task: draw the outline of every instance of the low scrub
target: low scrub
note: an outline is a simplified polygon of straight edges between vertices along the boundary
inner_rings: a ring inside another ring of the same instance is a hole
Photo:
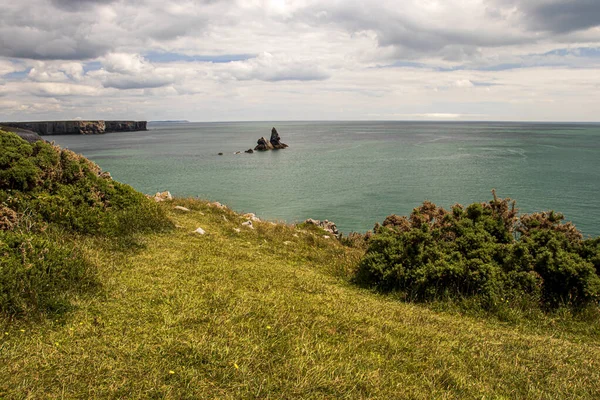
[[[401,291],[408,299],[427,300],[473,298],[486,309],[493,310],[504,304],[533,306],[549,309],[564,305],[579,307],[597,303],[600,299],[600,239],[584,239],[572,223],[564,223],[562,214],[551,212],[518,215],[514,201],[497,198],[494,191],[494,199],[488,203],[476,203],[466,207],[455,205],[449,211],[428,202],[415,209],[409,217],[392,215],[386,218],[382,225],[376,225],[374,234],[369,240],[368,250],[357,268],[355,281],[385,291]]]
[[[14,134],[0,131],[0,202],[4,210],[8,209],[19,215],[26,215],[37,223],[48,224],[70,231],[87,234],[124,235],[136,232],[163,229],[171,226],[163,211],[158,205],[130,187],[112,180],[108,173],[103,173],[98,166],[84,157],[73,152],[45,142],[40,141],[30,144]],[[18,221],[2,222],[12,217],[6,215],[9,211],[0,211],[0,224],[17,223]]]
[[[129,186],[113,181],[108,173],[103,173],[97,165],[76,153],[42,141],[29,143],[14,134],[0,131],[0,313],[11,317],[30,315],[62,310],[68,304],[67,297],[71,292],[92,286],[95,279],[95,270],[73,243],[77,243],[76,235],[80,234],[119,237],[119,241],[129,238],[132,233],[168,229],[172,224],[157,204]]]

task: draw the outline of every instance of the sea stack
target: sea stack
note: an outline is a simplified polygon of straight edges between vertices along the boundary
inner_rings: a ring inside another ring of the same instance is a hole
[[[275,127],[273,127],[271,133],[270,141],[263,137],[258,140],[257,145],[254,150],[259,151],[263,151],[277,149],[283,149],[288,147],[288,145],[281,142],[281,139]]]

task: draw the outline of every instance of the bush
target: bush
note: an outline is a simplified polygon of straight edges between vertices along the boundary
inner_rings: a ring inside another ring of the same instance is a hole
[[[354,276],[358,283],[387,291],[401,291],[409,298],[423,301],[447,298],[476,298],[484,308],[493,309],[498,303],[509,301],[522,304],[525,297],[528,303],[551,309],[565,303],[576,307],[598,302],[600,298],[600,278],[598,274],[600,255],[600,243],[598,239],[584,241],[580,232],[570,223],[563,223],[563,215],[554,212],[538,213],[518,217],[514,202],[509,199],[498,199],[495,195],[490,203],[476,203],[465,208],[455,204],[450,212],[427,201],[415,209],[409,217],[388,216],[382,226],[377,225],[366,252]]]
[[[85,234],[124,235],[139,231],[156,230],[172,227],[161,208],[142,194],[128,186],[112,180],[109,174],[103,173],[98,166],[85,158],[70,151],[61,149],[57,146],[40,141],[30,144],[12,133],[0,132],[0,204],[18,214],[30,213],[40,222],[48,223],[66,230]]]
[[[89,288],[95,285],[96,272],[94,266],[85,260],[82,254],[75,247],[62,244],[55,238],[51,239],[43,235],[4,231],[0,231],[0,313],[13,316],[33,315],[48,312],[62,311],[67,308],[69,304],[67,296],[73,292]]]
[[[119,243],[128,243],[132,233],[167,229],[172,227],[163,210],[153,201],[126,185],[114,181],[95,164],[85,158],[70,151],[42,141],[29,144],[14,134],[0,131],[0,313],[11,316],[22,316],[64,310],[68,303],[68,294],[94,285],[96,273],[93,266],[74,245],[64,244],[65,238],[76,238],[72,242],[77,243],[77,234],[98,235],[109,237],[119,237]]]

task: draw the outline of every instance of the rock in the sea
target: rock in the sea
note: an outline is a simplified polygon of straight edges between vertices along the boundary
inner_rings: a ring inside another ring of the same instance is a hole
[[[253,149],[249,148],[251,149],[246,150],[245,153],[253,154],[252,153],[254,152]]]
[[[340,234],[335,223],[327,220],[321,221],[310,218],[305,221],[306,224],[313,225],[317,226],[339,238]]]
[[[224,154],[221,152],[219,152],[218,155],[221,156]]]
[[[157,202],[161,202],[167,200],[172,200],[173,197],[169,191],[166,191],[162,192],[157,192],[154,196],[154,200]]]
[[[289,146],[283,143],[282,143],[279,135],[276,129],[273,126],[272,130],[270,140],[268,140],[264,137],[262,137],[258,140],[257,145],[254,149],[256,151],[263,151],[277,149],[283,149]]]
[[[271,135],[270,142],[274,149],[283,149],[288,147],[288,145],[281,142],[280,136],[279,135],[275,127],[273,127],[272,130]]]
[[[273,150],[273,147],[271,143],[264,137],[262,137],[258,140],[257,145],[254,149],[256,151],[260,151]]]

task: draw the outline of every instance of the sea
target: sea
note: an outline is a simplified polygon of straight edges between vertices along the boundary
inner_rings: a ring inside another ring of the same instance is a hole
[[[114,178],[148,194],[168,190],[175,196],[192,197],[221,202],[240,212],[252,212],[265,219],[293,223],[309,218],[333,220],[342,232],[365,232],[390,214],[407,215],[426,199],[444,207],[492,200],[491,190],[496,189],[498,196],[514,198],[521,213],[548,210],[560,211],[587,236],[600,236],[600,124],[567,123],[362,121],[358,122],[267,122],[169,123],[149,124],[149,131],[82,136],[52,136],[56,143],[86,156],[111,173]],[[243,151],[254,147],[261,136],[270,137],[272,127],[276,127],[288,149],[248,154]]]

